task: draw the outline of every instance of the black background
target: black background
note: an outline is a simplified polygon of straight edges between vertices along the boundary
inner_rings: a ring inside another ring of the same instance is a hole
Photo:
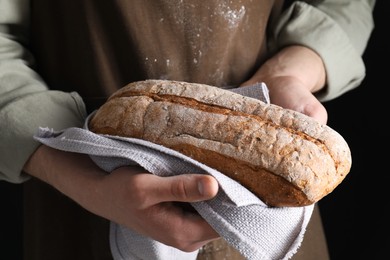
[[[386,16],[389,12],[389,2],[385,0],[378,0],[374,12],[375,28],[364,55],[367,71],[367,75],[361,86],[332,101],[325,103],[329,116],[328,124],[345,137],[351,148],[353,161],[352,168],[346,179],[330,194],[319,202],[321,212],[328,241],[331,259],[389,259],[390,245],[390,217],[388,206],[390,175],[387,163],[390,163],[390,148],[388,140],[389,128],[389,99],[390,79],[389,31]],[[0,259],[20,260],[22,255],[22,190],[21,185],[11,184],[0,181]]]
[[[319,202],[332,259],[390,259],[390,226],[389,201],[390,195],[389,191],[390,171],[387,163],[390,163],[389,135],[390,101],[390,81],[389,50],[390,46],[388,21],[390,2],[385,0],[378,0],[374,10],[375,28],[364,55],[367,71],[367,75],[362,85],[339,98],[325,104],[328,110],[329,116],[328,124],[342,134],[350,145],[352,153],[352,168],[346,179],[329,195]]]

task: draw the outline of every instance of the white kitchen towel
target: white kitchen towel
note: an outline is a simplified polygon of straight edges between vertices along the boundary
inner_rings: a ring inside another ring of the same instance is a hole
[[[95,134],[88,130],[88,121],[92,114],[87,118],[84,128],[69,128],[57,132],[47,128],[40,128],[35,138],[42,143],[51,147],[66,151],[88,154],[99,167],[108,172],[120,166],[137,164],[154,174],[161,176],[168,176],[186,173],[203,173],[213,175],[219,182],[220,190],[214,199],[202,202],[191,203],[201,216],[231,245],[235,248],[248,260],[266,259],[264,260],[289,259],[295,254],[301,243],[314,206],[277,208],[269,207],[249,191],[238,183],[212,168],[168,148],[138,139]],[[187,253],[145,237],[127,228],[112,222],[110,228],[110,244],[112,253],[115,260],[131,260],[135,259],[150,260],[195,260],[197,255],[198,251]],[[260,84],[233,91],[254,97],[260,98],[264,101],[269,102],[265,84]]]

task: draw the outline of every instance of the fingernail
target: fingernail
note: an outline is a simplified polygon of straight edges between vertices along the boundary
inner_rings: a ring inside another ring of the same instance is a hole
[[[202,182],[203,181],[198,181],[198,190],[201,195],[204,195],[204,186]]]

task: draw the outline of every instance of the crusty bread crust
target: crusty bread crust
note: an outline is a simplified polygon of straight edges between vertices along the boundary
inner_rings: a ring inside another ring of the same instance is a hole
[[[128,84],[116,92],[96,111],[89,124],[90,130],[96,133],[139,138],[162,145],[180,152],[196,160],[216,169],[239,182],[250,190],[268,205],[280,207],[291,206],[303,206],[313,204],[334,190],[347,175],[351,167],[351,154],[348,145],[342,136],[334,130],[303,114],[212,86],[201,84],[164,80],[147,80]]]

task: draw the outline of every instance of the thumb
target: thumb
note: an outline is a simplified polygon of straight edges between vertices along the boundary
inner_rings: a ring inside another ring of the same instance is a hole
[[[156,185],[152,192],[156,193],[152,197],[157,199],[161,202],[175,201],[180,202],[193,202],[207,200],[213,198],[217,194],[218,190],[218,184],[217,180],[213,177],[209,175],[195,174],[185,174],[181,175],[156,178],[155,181],[157,181]]]

